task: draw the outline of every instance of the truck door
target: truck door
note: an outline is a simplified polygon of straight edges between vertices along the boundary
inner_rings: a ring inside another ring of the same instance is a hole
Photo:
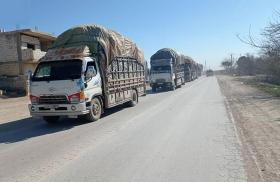
[[[85,78],[86,88],[85,88],[88,98],[90,98],[95,95],[98,94],[102,94],[102,90],[101,88],[102,84],[99,70],[97,66],[95,61],[88,61],[87,64],[85,72]],[[93,67],[95,71],[95,73],[92,77],[88,78],[87,79],[86,73],[87,73],[89,68],[91,68]]]

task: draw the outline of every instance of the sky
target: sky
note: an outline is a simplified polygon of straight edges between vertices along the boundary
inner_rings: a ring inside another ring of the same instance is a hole
[[[250,31],[257,41],[261,39],[260,34],[263,29],[268,25],[269,21],[274,21],[277,17],[277,11],[280,11],[280,0],[171,0],[83,0],[51,0],[45,1],[41,0],[2,0],[0,8],[0,28],[4,28],[7,31],[16,29],[33,28],[37,27],[39,31],[51,33],[57,36],[67,29],[77,25],[86,24],[97,24],[116,31],[127,37],[138,45],[138,47],[144,51],[145,59],[149,61],[151,56],[159,49],[167,47],[172,48],[183,54],[191,57],[196,61],[204,65],[206,61],[206,68],[217,69],[221,69],[220,64],[223,59],[230,57],[231,53],[236,58],[247,53],[257,54],[259,50],[241,42],[236,35],[246,38]]]

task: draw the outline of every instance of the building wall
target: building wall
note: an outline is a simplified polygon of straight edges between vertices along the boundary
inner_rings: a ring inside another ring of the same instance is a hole
[[[23,74],[27,75],[28,71],[32,71],[34,73],[36,67],[38,63],[38,60],[45,55],[45,52],[42,52],[41,49],[40,40],[37,38],[31,36],[23,35],[21,37],[21,45],[23,60]],[[32,50],[27,48],[27,44],[31,44],[35,45],[35,50]],[[25,59],[24,57],[31,58],[29,59]],[[26,50],[27,49],[29,50]]]
[[[18,55],[17,44],[17,33],[11,34],[3,33],[5,34],[0,34],[0,77],[1,75],[10,76],[17,76],[20,74],[19,65]],[[21,35],[21,50],[27,49],[27,43],[35,45],[35,51],[32,52],[36,59],[45,55],[40,50],[40,42],[38,38],[33,37],[25,35]],[[28,63],[23,60],[22,63],[22,70],[23,74],[25,74],[30,70],[34,72],[34,70],[37,64],[36,63],[37,60],[27,60],[33,62],[33,64]],[[32,56],[28,57],[32,58]]]
[[[19,74],[19,64],[15,62],[7,62],[5,63],[0,63],[0,77],[1,75],[10,76],[15,76]]]
[[[33,37],[25,35],[21,35],[21,41],[22,43],[21,48],[23,49],[27,49],[27,45],[28,43],[31,44],[35,45],[35,50],[38,49],[40,50],[41,49],[40,46],[40,42],[38,38]]]
[[[17,34],[6,34],[2,33],[4,34],[0,34],[0,62],[13,62],[18,61],[17,46]],[[0,74],[1,76],[1,71]]]
[[[38,59],[45,55],[45,52],[41,51],[41,44],[43,49],[47,49],[47,46],[52,43],[52,41],[44,40],[46,42],[40,42],[39,38],[34,37],[26,35],[21,34],[21,41],[20,50],[22,50],[20,53],[22,58],[26,58],[21,62],[21,70],[20,69],[20,64],[18,52],[18,47],[17,45],[19,32],[11,33],[0,33],[0,89],[7,90],[26,90],[27,72],[32,71],[33,73],[38,63]],[[28,44],[35,45],[34,50],[28,48]],[[20,75],[20,71],[22,71],[22,75]]]
[[[31,71],[32,71],[33,74],[37,65],[36,63],[25,63],[23,66],[23,71],[25,75],[28,75],[28,72]]]

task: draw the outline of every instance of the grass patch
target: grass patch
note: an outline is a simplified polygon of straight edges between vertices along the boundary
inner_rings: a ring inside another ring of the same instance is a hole
[[[280,97],[280,85],[271,84],[263,82],[262,82],[258,80],[254,77],[238,77],[234,79],[237,81],[243,82],[245,84],[252,86],[269,94],[276,97]]]

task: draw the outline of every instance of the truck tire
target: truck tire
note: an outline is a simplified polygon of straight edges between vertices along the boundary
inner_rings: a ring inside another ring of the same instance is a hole
[[[51,124],[52,124],[56,123],[59,119],[61,117],[57,116],[43,116],[43,120],[48,123]]]
[[[171,87],[170,88],[171,91],[174,91],[176,88],[176,83],[175,79],[172,83]]]
[[[181,78],[180,80],[180,84],[177,84],[177,88],[181,88],[181,87],[183,83]]]
[[[85,114],[85,119],[91,122],[98,121],[96,120],[100,119],[102,111],[102,106],[100,100],[97,98],[93,98],[91,101],[90,111],[86,116]]]
[[[132,90],[132,100],[128,102],[128,106],[131,107],[133,107],[137,105],[138,101],[138,95],[136,91],[137,90]]]
[[[183,78],[180,80],[182,81],[182,85],[185,85],[185,79]]]

